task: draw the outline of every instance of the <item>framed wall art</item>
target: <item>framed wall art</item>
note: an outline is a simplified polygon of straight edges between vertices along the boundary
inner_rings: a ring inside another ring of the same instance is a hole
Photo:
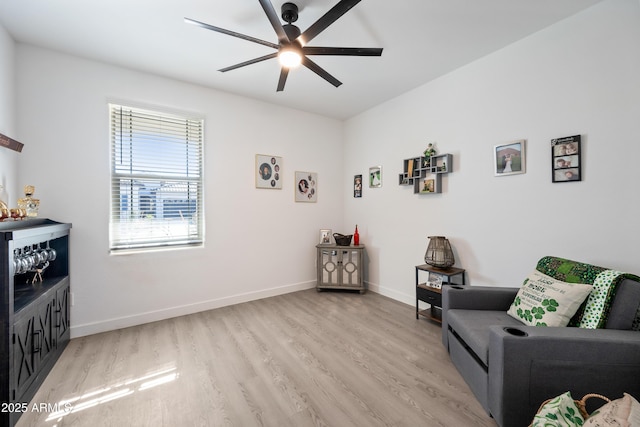
[[[362,196],[362,175],[355,175],[354,178],[354,193],[353,197],[356,198],[361,198]]]
[[[554,139],[551,140],[552,160],[552,182],[562,182],[581,181],[582,176],[581,171],[581,135],[572,136]]]
[[[369,187],[372,188],[378,188],[382,186],[382,166],[373,166],[369,168]]]
[[[526,165],[525,146],[526,140],[519,140],[504,144],[494,146],[494,172],[495,176],[505,176],[517,174],[522,174],[526,172]]]
[[[317,202],[317,173],[311,172],[305,172],[295,171],[295,202]]]
[[[265,189],[282,189],[282,157],[267,155],[257,154],[255,162],[255,176],[256,188]]]

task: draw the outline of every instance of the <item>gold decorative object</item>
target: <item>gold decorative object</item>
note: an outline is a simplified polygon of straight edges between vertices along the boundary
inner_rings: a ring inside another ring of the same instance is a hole
[[[31,197],[35,191],[35,187],[31,185],[25,185],[24,189],[25,197],[18,199],[18,208],[26,210],[26,217],[37,217],[38,213],[39,205],[40,201]]]

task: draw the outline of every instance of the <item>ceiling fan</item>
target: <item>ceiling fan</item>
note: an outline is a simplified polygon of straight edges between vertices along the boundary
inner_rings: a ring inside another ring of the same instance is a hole
[[[269,0],[259,0],[259,1],[278,37],[278,44],[221,28],[188,18],[184,18],[185,22],[207,29],[270,47],[278,50],[276,52],[221,69],[218,71],[225,72],[270,59],[278,57],[282,65],[278,84],[277,91],[283,91],[290,69],[300,64],[306,67],[336,87],[340,86],[342,83],[310,59],[309,55],[376,56],[381,56],[383,48],[316,47],[318,46],[306,46],[309,42],[362,0],[341,0],[307,29],[303,32],[296,26],[292,24],[298,17],[298,6],[288,1],[281,6],[281,15],[286,24],[281,23],[273,6]]]

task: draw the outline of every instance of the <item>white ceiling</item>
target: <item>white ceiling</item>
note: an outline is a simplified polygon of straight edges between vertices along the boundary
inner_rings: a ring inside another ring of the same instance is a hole
[[[271,53],[274,49],[184,23],[186,17],[276,43],[278,39],[257,0],[0,0],[0,23],[18,43],[26,43],[197,84],[339,119],[346,119],[512,43],[593,5],[601,0],[363,0],[308,44],[312,46],[384,47],[382,57],[346,57],[314,56],[314,61],[344,83],[337,89],[303,66],[290,73],[284,92],[276,93],[279,71],[278,61],[274,59],[224,73],[218,69]],[[296,24],[303,31],[336,4],[338,0],[292,0],[300,7],[300,16]],[[283,0],[272,0],[278,15]]]

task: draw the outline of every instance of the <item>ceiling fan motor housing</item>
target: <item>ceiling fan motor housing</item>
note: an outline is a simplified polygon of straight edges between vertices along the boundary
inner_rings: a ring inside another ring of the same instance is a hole
[[[297,21],[298,17],[298,6],[290,2],[285,2],[281,7],[281,13],[282,19],[286,22],[290,24]]]

